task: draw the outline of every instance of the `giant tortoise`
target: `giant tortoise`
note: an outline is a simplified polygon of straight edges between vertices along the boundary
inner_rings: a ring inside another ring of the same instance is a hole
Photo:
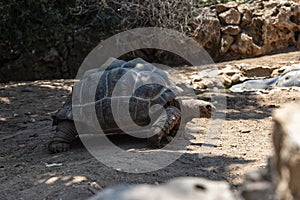
[[[215,110],[215,108],[211,103],[195,98],[181,98],[180,94],[183,90],[172,83],[169,73],[156,67],[140,58],[137,58],[128,62],[121,60],[110,58],[102,67],[87,71],[82,78],[73,88],[74,95],[74,88],[79,88],[80,97],[83,98],[87,95],[94,93],[94,106],[98,122],[104,133],[123,132],[115,120],[117,113],[113,113],[113,109],[117,110],[122,108],[124,104],[128,105],[130,117],[126,116],[122,117],[126,126],[127,119],[132,121],[139,127],[156,127],[160,127],[160,131],[156,134],[148,138],[150,146],[160,147],[162,139],[165,141],[171,141],[174,136],[180,124],[195,117],[203,117],[210,118]],[[56,125],[56,130],[48,147],[51,152],[56,153],[66,151],[70,148],[70,143],[78,137],[74,121],[74,97],[70,94],[63,106],[53,117],[53,125]],[[95,77],[98,77],[96,84],[95,90],[91,91],[90,82],[95,81]],[[164,111],[152,109],[154,105],[159,105]],[[128,90],[133,91],[132,95],[124,94],[124,90]],[[116,87],[122,88],[119,92],[115,92]],[[150,115],[151,112],[155,117],[154,121]],[[91,116],[81,116],[81,118],[88,118]],[[113,101],[118,103],[113,105]]]

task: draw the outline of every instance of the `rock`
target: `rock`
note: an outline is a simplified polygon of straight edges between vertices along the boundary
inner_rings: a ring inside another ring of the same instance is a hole
[[[244,187],[241,195],[242,195],[245,200],[256,200],[260,199],[265,200],[273,200],[273,196],[271,192],[271,183],[265,181],[263,182],[253,183],[249,183]]]
[[[273,70],[273,71],[271,75],[272,77],[277,76],[278,76],[284,72],[286,70],[291,68],[291,66],[283,66],[278,69]]]
[[[272,157],[268,159],[268,164],[266,168],[263,168],[259,170],[248,173],[245,175],[243,183],[240,191],[241,195],[244,199],[245,200],[256,200],[260,199],[267,200],[274,200],[275,198],[275,189],[276,187],[274,181],[274,176],[273,174],[275,173],[273,165],[274,165],[273,161]]]
[[[237,54],[246,55],[254,55],[259,56],[257,55],[262,55],[263,52],[261,47],[257,45],[253,42],[253,38],[249,35],[245,33],[240,33],[237,38],[235,43],[231,46],[231,50]]]
[[[234,8],[230,8],[229,10],[224,12],[220,14],[219,15],[220,20],[222,24],[233,25],[238,25],[240,22],[241,18],[241,14]]]
[[[208,89],[215,88],[224,88],[224,86],[228,86],[227,87],[231,86],[231,80],[229,76],[221,70],[202,70],[199,74],[195,74],[190,76],[190,77],[193,81],[192,80],[192,84],[194,84],[193,88],[196,89],[205,89],[210,88]],[[231,71],[230,73],[229,69],[227,72],[232,74],[236,72]]]
[[[239,74],[234,74],[231,78],[232,85],[233,84],[239,83],[241,79],[241,75]]]
[[[212,79],[206,79],[202,81],[202,83],[205,89],[206,88],[211,88],[215,85]]]
[[[192,82],[197,82],[202,80],[202,76],[201,76],[197,74],[193,74],[195,75],[191,75],[190,78],[194,81]]]
[[[299,51],[300,49],[300,35],[298,35],[298,37],[296,41],[296,46]]]
[[[293,64],[294,68],[286,66],[276,70],[274,73],[271,71],[275,69],[274,68],[266,66],[260,66],[248,67],[240,70],[248,77],[254,76],[255,77],[259,76],[264,77],[269,76],[271,73],[274,74],[279,74],[277,75],[272,78],[246,81],[240,84],[232,86],[229,90],[236,91],[245,91],[261,89],[266,89],[270,87],[270,86],[283,87],[290,87],[295,86],[300,87],[300,66],[297,64]],[[243,77],[238,78],[241,80],[242,78]],[[281,72],[284,71],[284,73]]]
[[[238,74],[242,72],[238,69],[237,69],[230,65],[225,65],[225,68],[222,69],[222,74],[225,74],[229,76],[233,76],[234,74]]]
[[[275,149],[275,158],[276,166],[278,173],[278,179],[276,191],[279,199],[300,199],[300,134],[299,132],[300,128],[300,104],[287,104],[273,113],[273,119],[275,123],[273,131],[273,141]]]
[[[237,8],[238,4],[235,2],[229,2],[225,4],[217,4],[216,7],[216,11],[218,14],[223,12],[231,8]]]
[[[300,85],[300,70],[298,69],[293,69],[295,70],[291,70],[284,73],[280,76],[276,84],[276,86],[281,87],[288,87],[295,86],[299,87]]]
[[[248,63],[239,63],[235,64],[235,66],[236,67],[240,70],[246,69],[247,68],[252,67],[252,65]]]
[[[230,77],[229,77],[225,74],[223,74],[221,78],[222,82],[224,86],[229,87],[232,85],[232,81],[231,81]]]
[[[269,77],[272,73],[275,68],[276,70],[276,67],[272,66],[253,65],[251,66],[250,66],[246,68],[240,69],[242,70],[244,75],[248,77]]]
[[[246,81],[240,84],[234,85],[231,87],[230,88],[231,91],[236,92],[251,91],[264,90],[268,88],[269,87],[274,85],[278,79],[278,77],[276,77],[272,78],[259,80],[252,80]]]
[[[221,34],[220,26],[220,22],[218,19],[217,15],[213,13],[208,9],[203,9],[200,14],[196,17],[193,23],[193,30],[194,28],[193,35],[194,39],[206,49],[211,56],[218,56],[220,47],[219,46]]]
[[[237,35],[239,34],[241,30],[239,26],[229,25],[228,26],[222,27],[221,30],[223,34],[232,35]]]
[[[241,22],[240,26],[243,27],[245,27],[251,23],[252,15],[251,11],[250,10],[246,10],[243,14],[241,21]]]
[[[221,47],[220,52],[222,55],[226,53],[229,49],[230,48],[232,43],[233,43],[234,39],[232,36],[228,35],[223,35],[221,39]]]
[[[273,112],[274,127],[273,128],[273,141],[275,152],[275,157],[269,157],[267,168],[246,174],[240,193],[244,200],[249,200],[264,199],[268,200],[279,199],[285,200],[300,199],[300,171],[299,173],[300,165],[300,136],[299,132],[300,128],[300,104],[287,104]]]
[[[250,13],[251,11],[250,5],[251,6],[250,4],[240,4],[237,8],[237,10],[241,13],[239,14],[244,14],[249,11]]]
[[[174,179],[165,184],[159,185],[150,185],[146,184],[136,185],[123,185],[112,188],[106,189],[95,196],[90,198],[89,200],[110,200],[114,199],[121,200],[164,200],[168,199],[177,200],[193,200],[198,199],[213,200],[217,199],[228,200],[234,200],[235,198],[229,188],[229,184],[225,182],[219,181],[212,181],[201,178],[189,177],[190,178],[184,177]]]
[[[290,71],[297,70],[299,69],[300,71],[300,64],[294,64],[290,66],[284,66],[278,69],[276,69],[273,71],[271,76],[278,76],[282,74],[286,73]]]
[[[199,83],[194,84],[196,83],[193,84],[193,89],[198,90],[199,90],[207,88],[204,84],[203,82],[197,82]]]

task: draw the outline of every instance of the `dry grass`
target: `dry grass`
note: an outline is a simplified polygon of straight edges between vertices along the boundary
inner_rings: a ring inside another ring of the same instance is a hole
[[[113,28],[115,29],[123,30],[126,29],[149,26],[152,27],[161,27],[175,29],[182,32],[191,32],[193,28],[193,22],[202,17],[209,15],[207,11],[214,8],[214,4],[231,1],[229,0],[206,0],[202,1],[196,0],[122,0],[118,1],[114,0],[78,0],[76,6],[70,10],[73,15],[86,15],[90,14],[95,15],[90,25],[97,22],[97,20],[102,22],[106,20],[106,22],[118,20],[117,26]],[[242,0],[237,2],[242,3]]]

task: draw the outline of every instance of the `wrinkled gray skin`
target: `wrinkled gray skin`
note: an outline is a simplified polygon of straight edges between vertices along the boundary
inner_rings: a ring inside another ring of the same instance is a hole
[[[174,87],[166,83],[166,87],[159,84],[151,84],[144,84],[136,90],[130,101],[129,112],[133,122],[140,126],[148,125],[151,120],[149,117],[149,107],[156,104],[163,106],[166,112],[166,116],[158,113],[157,118],[153,124],[149,124],[154,127],[162,127],[159,133],[148,139],[151,146],[157,147],[161,147],[161,141],[164,137],[167,141],[171,141],[176,134],[180,124],[185,122],[195,117],[203,117],[210,118],[215,110],[215,108],[211,103],[195,99],[177,99],[177,96],[168,87]],[[95,96],[95,108],[98,121],[104,133],[121,132],[114,119],[111,107],[111,98],[112,92],[118,81],[125,73],[134,68],[139,64],[149,64],[139,58],[128,62],[116,59],[107,67],[105,71],[101,71],[102,74],[98,83]],[[57,125],[56,130],[48,147],[51,152],[56,153],[67,151],[70,147],[70,143],[78,137],[78,134],[74,125],[72,107],[72,93],[68,98],[63,106],[53,117],[53,125]],[[156,78],[163,75],[163,78],[169,77],[168,73],[160,70],[159,73],[153,73]],[[136,84],[131,80],[144,80],[141,78],[137,79],[131,79],[125,84],[132,85]],[[94,70],[89,74],[85,75],[88,79],[96,70]],[[123,103],[121,97],[119,103]],[[151,73],[154,69],[150,67]],[[184,106],[184,110],[179,106]],[[181,113],[182,109],[186,113]],[[184,115],[184,119],[180,117]],[[83,81],[81,80],[78,84],[79,84]],[[84,91],[85,93],[91,91]]]
[[[264,90],[271,86],[284,87],[288,87],[295,86],[300,87],[300,69],[294,69],[286,72],[282,74],[282,75],[267,79],[259,80],[252,80],[246,81],[240,84],[235,85],[231,87],[230,88],[231,91],[243,91],[260,90]]]

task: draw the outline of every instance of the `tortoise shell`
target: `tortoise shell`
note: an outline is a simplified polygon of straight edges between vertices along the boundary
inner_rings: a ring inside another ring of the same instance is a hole
[[[128,62],[121,60],[111,58],[99,68],[93,69],[86,72],[83,77],[73,88],[73,99],[71,94],[63,106],[53,117],[54,126],[60,120],[73,120],[72,106],[81,109],[90,109],[90,112],[96,112],[98,122],[104,132],[115,132],[120,131],[120,120],[122,124],[121,127],[130,128],[132,122],[139,126],[145,126],[150,124],[152,116],[159,116],[163,108],[172,105],[176,106],[180,105],[174,100],[181,90],[174,84],[171,81],[170,75],[165,71],[158,68],[140,58],[137,58]],[[80,112],[81,117],[88,121],[92,121],[91,115],[89,115],[89,111]],[[157,108],[153,105],[160,105]]]

